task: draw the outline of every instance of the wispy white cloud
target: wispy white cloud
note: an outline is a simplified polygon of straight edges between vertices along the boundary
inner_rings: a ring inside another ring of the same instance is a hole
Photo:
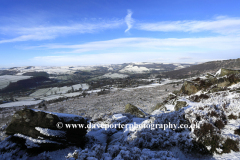
[[[108,53],[94,54],[72,55],[67,54],[63,55],[51,56],[37,56],[31,59],[30,60],[31,64],[36,65],[52,66],[75,65],[96,65],[113,64],[117,64],[135,62],[145,62],[178,63],[183,63],[183,62],[187,63],[204,62],[214,60],[225,59],[230,56],[235,56],[237,59],[238,51],[234,52],[228,52],[228,56],[223,56],[225,52],[212,51],[202,52],[188,52],[180,50],[176,52],[163,52],[120,52]]]
[[[56,37],[52,35],[50,35],[34,34],[32,35],[23,35],[15,38],[3,40],[0,41],[0,45],[2,43],[17,42],[23,41],[34,40],[41,40],[52,39]]]
[[[240,49],[240,46],[237,44],[240,44],[240,37],[226,36],[218,36],[218,37],[196,38],[167,38],[163,39],[151,38],[123,38],[104,41],[98,41],[81,44],[71,45],[51,44],[39,46],[33,46],[29,48],[31,49],[35,48],[56,49],[69,49],[69,51],[63,53],[82,53],[90,51],[103,51],[109,49],[117,50],[115,49],[117,48],[132,49],[138,49],[140,50],[144,48],[147,49],[154,49],[158,50],[162,49],[166,50],[183,49],[183,48],[188,49],[195,48],[209,50],[227,50]]]
[[[140,29],[141,30],[152,31],[171,32],[177,31],[180,32],[195,32],[210,31],[215,33],[226,34],[224,35],[231,34],[240,34],[240,17],[233,18],[229,17],[219,16],[212,20],[200,21],[185,20],[183,21],[167,21],[152,23],[142,23],[138,24],[136,28]]]
[[[184,60],[187,59],[192,59],[192,57],[179,57],[178,59]]]
[[[159,56],[159,52],[118,52],[116,53],[93,54],[75,55],[70,55],[50,56],[42,56],[34,57],[31,61],[36,64],[47,65],[94,65],[113,64],[128,63],[132,62],[153,61],[153,59],[158,61]],[[163,55],[162,58],[166,60],[168,56]],[[161,60],[162,62],[165,60]]]
[[[125,19],[120,19],[106,20],[102,19],[94,20],[88,20],[91,22],[86,22],[87,20],[82,21],[84,22],[78,23],[72,23],[61,25],[52,25],[46,22],[42,23],[41,19],[45,19],[43,18],[37,18],[37,21],[41,21],[41,23],[34,22],[33,17],[29,20],[28,18],[27,20],[29,23],[29,27],[26,22],[25,24],[24,22],[20,24],[20,20],[16,19],[12,18],[8,18],[13,21],[11,21],[10,25],[6,23],[4,26],[3,22],[0,27],[0,34],[1,34],[8,37],[14,37],[12,38],[4,38],[6,39],[1,38],[0,40],[0,44],[4,43],[26,41],[34,40],[33,41],[45,40],[54,39],[60,36],[72,34],[95,33],[103,30],[112,29],[118,28],[122,26],[126,23],[128,28],[124,31],[127,32],[132,28],[133,22],[132,15],[132,11],[128,9],[128,13]],[[23,18],[21,20],[24,21]]]
[[[0,40],[0,43],[17,42],[21,41],[36,40],[42,40],[53,39],[60,36],[65,35],[72,34],[76,34],[91,33],[98,32],[102,30],[109,29],[117,28],[125,23],[124,22],[123,20],[115,20],[113,21],[102,22],[96,23],[81,23],[66,25],[49,26],[29,27],[18,27],[14,26],[10,27],[0,27],[0,32],[4,32],[4,34],[8,34],[17,36],[15,38],[9,39]]]
[[[127,32],[132,28],[134,20],[132,18],[132,14],[133,14],[131,10],[129,8],[127,16],[125,17],[125,21],[127,25],[128,28],[124,31]]]

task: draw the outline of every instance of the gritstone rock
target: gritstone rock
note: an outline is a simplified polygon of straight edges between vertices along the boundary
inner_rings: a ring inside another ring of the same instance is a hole
[[[174,108],[176,112],[177,111],[180,110],[182,108],[187,106],[187,103],[184,101],[177,101],[177,102]]]
[[[87,131],[87,120],[80,116],[76,115],[57,113],[47,112],[29,109],[25,109],[16,112],[13,116],[12,120],[6,129],[6,134],[25,140],[25,145],[29,148],[35,148],[37,147],[43,149],[49,150],[54,148],[65,147],[69,145],[84,146],[85,140],[85,135]],[[83,128],[77,127],[66,128],[65,124],[83,124]],[[58,122],[62,122],[58,126],[56,125]]]
[[[125,113],[129,113],[138,117],[145,117],[145,114],[141,111],[135,106],[131,104],[127,104],[125,107]]]

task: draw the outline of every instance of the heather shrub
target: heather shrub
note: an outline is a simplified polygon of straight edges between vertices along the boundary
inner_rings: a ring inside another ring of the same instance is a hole
[[[234,129],[234,134],[240,135],[240,128],[235,130]]]
[[[225,124],[220,120],[218,120],[213,124],[219,129],[220,129],[224,128]]]
[[[229,138],[227,138],[227,139],[223,145],[222,150],[223,148],[223,152],[221,153],[230,153],[231,149],[232,150],[236,152],[240,151],[239,150],[238,146],[238,142]]]
[[[228,117],[228,119],[232,119],[236,120],[237,118],[238,117],[232,114],[231,113]]]
[[[222,139],[220,135],[219,134],[219,129],[214,126],[210,123],[205,123],[199,128],[201,129],[194,130],[194,134],[196,135],[197,139],[194,143],[194,146],[200,149],[201,149],[200,152],[202,154],[214,154],[212,153],[217,152],[217,148],[220,148],[219,143],[221,140]],[[207,149],[207,146],[211,148]]]
[[[217,112],[215,111],[211,111],[209,114],[209,116],[218,118],[219,116]]]

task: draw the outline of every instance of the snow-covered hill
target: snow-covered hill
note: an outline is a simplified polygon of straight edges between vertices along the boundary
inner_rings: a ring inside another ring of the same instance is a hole
[[[139,73],[148,72],[152,70],[163,70],[161,71],[170,70],[174,70],[191,66],[193,64],[183,64],[177,63],[171,64],[172,63],[167,64],[161,63],[140,62],[142,63],[137,63],[119,64],[96,66],[65,66],[55,67],[37,66],[17,67],[12,68],[8,69],[4,69],[7,71],[15,71],[17,76],[18,75],[22,75],[26,73],[33,72],[45,72],[49,74],[57,75],[62,74],[73,74],[77,71],[83,71],[87,72],[99,70],[106,69],[106,71],[111,71],[115,72],[128,73],[134,74]]]

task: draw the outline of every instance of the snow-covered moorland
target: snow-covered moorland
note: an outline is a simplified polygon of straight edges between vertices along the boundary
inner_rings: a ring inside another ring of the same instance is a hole
[[[166,89],[171,88],[172,91],[176,89],[172,84],[163,86],[155,85],[148,88],[144,88],[128,89],[117,92],[111,92],[107,95],[97,96],[93,94],[84,98],[73,99],[69,101],[54,104],[48,107],[49,111],[57,110],[59,105],[64,108],[64,112],[80,114],[84,117],[89,117],[89,123],[93,124],[98,124],[98,127],[88,129],[86,136],[86,143],[84,148],[71,147],[56,151],[49,151],[41,153],[37,155],[30,155],[23,150],[19,150],[16,143],[9,143],[5,140],[0,143],[1,159],[15,158],[18,159],[26,159],[31,156],[31,159],[39,159],[44,157],[46,159],[68,159],[72,160],[79,159],[103,160],[107,159],[121,160],[136,159],[136,160],[175,159],[240,159],[240,108],[239,82],[236,82],[236,77],[226,76],[225,78],[217,77],[198,79],[189,82],[185,82],[181,90],[172,94],[166,94]],[[124,107],[127,103],[131,103],[146,112],[146,116],[142,118],[134,116],[126,111]],[[101,125],[125,124],[124,128],[109,128],[101,127]],[[134,126],[135,124],[156,127],[147,127],[139,128]],[[178,126],[170,129],[170,124]],[[198,124],[200,128],[192,126]],[[184,128],[179,126],[185,125]],[[178,89],[181,89],[179,84]],[[165,126],[164,128],[158,126]]]
[[[180,125],[181,124],[189,124],[187,125],[198,123],[200,124],[200,128],[193,128],[175,129],[166,128],[165,130],[161,128],[130,128],[126,126],[123,130],[110,129],[106,130],[104,128],[94,129],[88,132],[87,137],[91,139],[95,138],[95,142],[93,146],[87,149],[79,149],[68,155],[69,160],[72,157],[79,159],[94,157],[96,159],[168,159],[240,159],[239,146],[240,136],[238,131],[240,122],[239,111],[240,100],[239,99],[239,93],[232,93],[228,91],[223,92],[210,94],[210,98],[201,100],[201,102],[191,102],[187,96],[179,98],[178,100],[185,101],[187,102],[188,106],[178,111],[168,112],[170,111],[165,112],[158,110],[154,111],[149,118],[128,118],[128,124],[168,124],[168,123]],[[114,116],[101,122],[102,123],[115,123],[116,119]],[[124,117],[123,121],[127,121]]]

